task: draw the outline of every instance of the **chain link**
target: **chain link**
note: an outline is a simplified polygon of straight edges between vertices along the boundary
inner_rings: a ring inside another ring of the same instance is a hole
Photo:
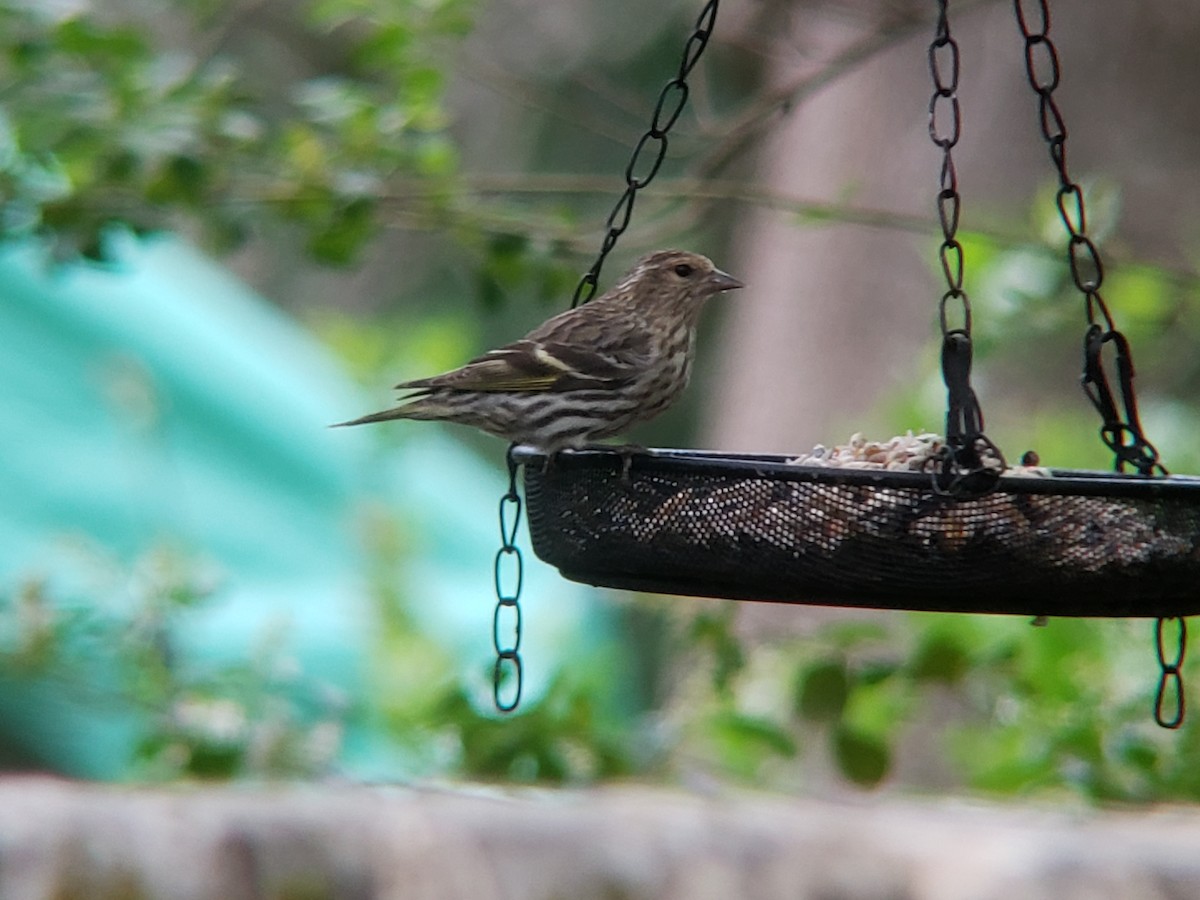
[[[637,193],[651,183],[662,167],[668,148],[668,133],[680,118],[689,97],[688,77],[706,48],[715,24],[719,0],[708,0],[697,19],[694,30],[685,44],[677,74],[661,89],[652,114],[650,127],[637,141],[624,170],[625,189],[605,221],[606,232],[597,258],[576,286],[571,304],[572,309],[594,297],[603,263],[631,222]],[[515,541],[523,506],[517,487],[518,464],[514,458],[514,444],[508,451],[509,489],[500,499],[499,516],[501,543],[494,564],[496,604],[493,619],[493,644],[496,656],[493,674],[493,697],[496,708],[505,713],[515,711],[521,699],[524,673],[520,650],[522,627],[520,597],[523,581],[523,559]]]
[[[606,258],[629,225],[638,191],[646,187],[657,175],[665,159],[668,146],[668,133],[680,118],[689,96],[687,78],[701,57],[710,40],[720,0],[708,0],[697,19],[694,30],[686,42],[677,73],[661,90],[653,112],[650,127],[638,140],[624,170],[625,189],[605,221],[606,232],[597,257],[575,288],[571,304],[573,308],[592,299],[595,295],[601,270]]]
[[[1023,0],[1014,0],[1015,17],[1025,43],[1025,69],[1028,82],[1038,99],[1038,124],[1059,180],[1055,204],[1068,234],[1067,255],[1072,281],[1085,300],[1085,318],[1083,389],[1102,418],[1101,439],[1114,453],[1116,470],[1123,472],[1128,463],[1141,475],[1167,474],[1154,446],[1143,435],[1137,410],[1132,355],[1128,340],[1117,328],[1100,291],[1105,276],[1100,251],[1088,234],[1084,192],[1069,174],[1066,149],[1067,131],[1064,118],[1054,96],[1062,77],[1057,49],[1050,37],[1051,17],[1048,0],[1029,4],[1037,10],[1035,23],[1027,13]],[[1179,618],[1175,653],[1169,658],[1165,646],[1165,618],[1156,620],[1155,643],[1160,673],[1154,705],[1155,722],[1165,728],[1180,728],[1185,716],[1185,693],[1181,670],[1186,649],[1186,620]],[[1106,348],[1114,355],[1122,415],[1103,359]]]
[[[516,541],[522,510],[522,501],[517,488],[517,475],[519,467],[514,455],[515,445],[510,445],[506,456],[509,476],[509,488],[499,502],[499,524],[501,544],[494,561],[494,576],[496,600],[493,621],[493,644],[496,656],[493,674],[493,695],[496,708],[505,713],[514,711],[520,703],[523,686],[523,666],[520,651],[522,632],[522,615],[519,601],[523,584],[523,558]]]
[[[1061,82],[1061,69],[1057,50],[1049,35],[1051,20],[1048,0],[1029,4],[1037,10],[1036,21],[1026,12],[1024,0],[1014,0],[1016,19],[1025,43],[1025,64],[1027,80],[1037,96],[1039,126],[1059,178],[1056,205],[1069,236],[1067,250],[1072,280],[1085,299],[1086,327],[1084,343],[1083,389],[1102,418],[1101,439],[1115,454],[1115,470],[1123,472],[1127,463],[1142,475],[1166,474],[1154,446],[1146,439],[1140,424],[1134,387],[1134,369],[1128,341],[1116,327],[1100,292],[1105,274],[1099,250],[1088,235],[1083,190],[1069,175],[1066,150],[1067,127],[1053,94]],[[1120,411],[1103,356],[1106,348],[1114,354],[1123,416]]]
[[[1004,465],[1001,451],[985,436],[982,412],[970,381],[973,352],[971,333],[972,315],[969,297],[964,289],[964,252],[956,236],[962,206],[953,151],[962,134],[962,112],[957,92],[960,76],[960,47],[949,31],[948,0],[939,0],[935,35],[927,50],[933,89],[928,109],[930,141],[943,152],[936,203],[943,239],[937,253],[947,288],[938,303],[939,323],[943,339],[942,369],[947,391],[946,449],[939,460],[939,470],[933,476],[935,491],[957,497],[978,496],[996,489],[1000,469],[984,466],[981,449]]]
[[[1185,715],[1185,691],[1182,676],[1182,667],[1186,651],[1187,637],[1186,618],[1157,618],[1155,634],[1156,651],[1160,672],[1154,707],[1155,722],[1163,728],[1176,729],[1182,725]],[[1168,658],[1165,647],[1164,624],[1168,621],[1176,621],[1178,625],[1175,652]],[[1169,707],[1171,711],[1169,715],[1164,711]]]

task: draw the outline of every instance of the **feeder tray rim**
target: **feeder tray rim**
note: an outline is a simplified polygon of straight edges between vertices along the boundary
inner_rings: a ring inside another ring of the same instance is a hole
[[[858,485],[902,489],[925,488],[934,493],[929,473],[842,466],[805,465],[787,462],[795,456],[667,448],[649,448],[632,454],[629,472],[687,472],[699,475],[736,479],[759,478],[839,485]],[[1200,476],[1184,475],[1151,476],[1095,470],[1050,468],[1050,476],[1028,475],[1006,475],[1000,477],[996,490],[1001,493],[1071,495],[1159,499],[1170,497],[1200,501]],[[627,455],[615,449],[589,448],[559,451],[550,466],[551,472],[598,469],[620,469]],[[527,445],[518,445],[511,450],[514,463],[540,467],[546,464],[545,453]]]

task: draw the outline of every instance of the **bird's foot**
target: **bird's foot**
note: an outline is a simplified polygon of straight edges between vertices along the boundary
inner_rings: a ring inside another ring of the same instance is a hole
[[[623,483],[628,483],[633,457],[647,452],[645,447],[635,444],[612,445],[608,444],[591,444],[580,447],[561,449],[544,452],[541,471],[544,476],[560,464],[560,454],[574,450],[599,450],[616,453],[621,459],[620,478]]]
[[[633,457],[646,452],[646,448],[640,445],[634,444],[621,444],[623,445],[611,446],[605,448],[615,452],[621,457],[621,469],[620,478],[622,483],[627,484],[630,479],[630,473]]]

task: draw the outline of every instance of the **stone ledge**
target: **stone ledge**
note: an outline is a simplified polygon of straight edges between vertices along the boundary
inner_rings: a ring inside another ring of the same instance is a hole
[[[1006,807],[890,799],[851,803],[742,794],[715,798],[634,786],[567,791],[314,785],[125,788],[31,777],[0,779],[0,900],[158,900],[248,900],[252,898],[364,900],[622,898],[888,900],[1060,900],[1064,898],[1190,898],[1200,896],[1200,812],[1181,809],[1071,814]]]

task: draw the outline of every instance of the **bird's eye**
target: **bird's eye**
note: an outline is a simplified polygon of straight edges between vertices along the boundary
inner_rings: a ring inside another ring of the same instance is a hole
[[[679,263],[674,268],[674,272],[679,276],[683,278],[691,277],[695,269],[690,264],[684,263]]]

